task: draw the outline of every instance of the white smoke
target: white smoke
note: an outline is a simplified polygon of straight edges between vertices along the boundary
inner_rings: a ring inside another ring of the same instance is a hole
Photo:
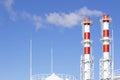
[[[29,20],[35,25],[36,29],[37,30],[41,28],[42,26],[42,20],[41,16],[34,15],[26,12],[23,12],[22,15],[23,18]]]
[[[101,11],[95,10],[91,10],[86,7],[82,7],[84,8],[80,8],[80,9],[73,12],[66,14],[68,13],[56,13],[56,12],[48,14],[47,16],[46,14],[46,19],[48,23],[53,24],[58,26],[70,28],[80,24],[80,21],[83,20],[84,17],[92,17],[90,16],[98,17],[102,15],[103,13]]]
[[[16,12],[14,11],[12,5],[13,7],[14,1],[15,0],[1,0],[0,3],[4,6],[6,10],[9,14],[10,15],[10,19],[15,20],[17,16],[16,17]]]

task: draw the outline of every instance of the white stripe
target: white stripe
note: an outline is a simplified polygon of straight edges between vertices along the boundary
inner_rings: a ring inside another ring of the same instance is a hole
[[[84,47],[90,47],[90,44],[85,44]]]
[[[91,68],[90,70],[91,66],[90,68],[91,63],[85,63],[84,68],[84,73],[85,71],[84,76],[84,80],[89,80],[90,78],[90,72]],[[85,61],[90,61],[90,55],[89,54],[86,54],[84,55]]]
[[[104,45],[109,44],[109,42],[108,41],[104,41],[103,44]]]
[[[105,39],[109,39],[109,37],[102,37]]]
[[[103,55],[104,59],[109,59],[109,52],[104,52]]]
[[[109,30],[109,23],[108,22],[104,22],[103,25],[103,30]]]
[[[85,25],[84,28],[85,26],[84,30],[85,28],[84,32],[90,32],[90,25]]]
[[[85,60],[90,60],[90,54],[85,54],[84,57],[85,55]]]

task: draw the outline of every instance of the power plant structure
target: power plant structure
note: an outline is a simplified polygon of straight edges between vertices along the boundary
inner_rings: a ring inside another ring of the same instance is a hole
[[[51,73],[49,74],[37,74],[33,75],[32,72],[32,40],[30,40],[30,80],[77,80],[76,76],[67,74],[57,74],[53,72],[53,48],[51,48]]]
[[[84,41],[83,39],[82,43],[84,47],[84,51],[82,52],[84,52],[84,56],[81,56],[81,68],[80,66],[81,74],[81,78],[79,79],[84,80],[93,80],[94,76],[94,72],[92,71],[94,71],[94,67],[92,55],[90,54],[91,52],[91,47],[90,49],[92,42],[90,39],[90,27],[92,24],[91,20],[89,19],[91,18],[84,18],[84,21],[82,23],[82,33]]]
[[[99,40],[102,42],[102,46],[103,46],[101,49],[102,53],[102,57],[99,62],[99,80],[120,80],[120,69],[118,70],[114,70],[114,58],[113,60],[114,56],[114,46],[115,45],[111,44],[113,40],[113,31],[112,33],[112,37],[110,34],[110,27],[109,25],[112,20],[108,14],[104,14],[102,18],[100,19],[101,25],[101,34],[102,38]],[[92,52],[91,46],[92,46],[93,41],[91,41],[91,37],[90,28],[92,25],[93,24],[90,18],[84,18],[83,22],[82,23],[82,37],[83,39],[81,43],[83,44],[83,53],[80,58],[80,80],[97,80],[95,79],[94,78],[94,58]],[[32,39],[30,42],[30,80],[79,80],[76,76],[65,74],[57,74],[53,72],[53,49],[51,49],[51,74],[37,74],[33,75],[32,72]]]
[[[103,45],[103,56],[100,60],[100,80],[111,80],[112,76],[112,62],[111,64],[112,60],[110,54],[111,54],[110,50],[111,52],[110,48],[111,50],[110,45],[111,40],[110,35],[109,28],[109,24],[111,21],[111,17],[110,19],[109,15],[105,14],[107,15],[103,15],[102,19],[100,20],[102,25],[101,29],[102,29],[101,33],[102,31],[102,37],[101,41]]]
[[[101,41],[103,45],[103,48],[100,50],[103,50],[103,55],[101,59],[100,58],[99,76],[99,80],[120,80],[120,70],[118,70],[114,71],[114,61],[111,59],[114,58],[114,52],[113,48],[115,48],[111,46],[114,46],[110,44],[113,39],[114,38],[111,39],[110,37],[109,24],[112,20],[109,16],[108,14],[104,14],[101,20],[100,21],[102,25],[101,28],[101,33],[102,37]],[[90,27],[92,24],[92,20],[91,22],[90,18],[84,18],[84,21],[82,23],[82,35],[83,39],[82,43],[84,48],[84,52],[83,50],[84,55],[81,55],[80,64],[80,80],[95,80],[94,77],[94,62],[93,55],[91,55],[91,44],[93,43],[90,39]],[[113,33],[112,36],[113,37]]]

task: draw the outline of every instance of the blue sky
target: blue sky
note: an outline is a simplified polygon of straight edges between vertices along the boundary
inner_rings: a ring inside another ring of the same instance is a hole
[[[101,35],[100,23],[99,20],[102,16],[102,14],[107,13],[111,16],[113,21],[110,25],[110,28],[114,30],[114,39],[115,65],[115,69],[119,69],[120,67],[119,56],[120,58],[120,37],[118,36],[120,33],[120,28],[119,22],[120,16],[119,5],[120,1],[118,0],[110,1],[106,0],[102,1],[103,0],[99,1],[94,0],[90,1],[86,0],[0,0],[0,55],[0,80],[29,80],[29,40],[32,39],[33,41],[33,74],[49,74],[50,72],[50,53],[51,47],[53,48],[54,56],[54,72],[59,74],[60,73],[75,75],[79,78],[79,71],[80,57],[83,53],[83,47],[81,43],[82,39],[81,32],[82,27],[81,26],[81,22],[84,17],[90,17],[94,24],[91,28],[91,39],[95,42],[92,46],[92,53],[95,59],[95,79],[97,80],[99,76],[99,60],[102,56],[102,45],[100,41]]]

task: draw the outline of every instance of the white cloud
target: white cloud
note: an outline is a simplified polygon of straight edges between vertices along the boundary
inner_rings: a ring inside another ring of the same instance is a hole
[[[68,13],[64,13],[66,12],[59,13],[55,12],[47,14],[48,15],[41,16],[29,13],[25,11],[26,12],[20,12],[17,16],[17,14],[14,10],[13,6],[14,2],[14,0],[0,0],[0,4],[2,4],[5,8],[8,13],[9,13],[10,17],[10,19],[15,20],[16,20],[17,17],[20,18],[22,14],[22,18],[24,18],[31,21],[32,25],[33,23],[36,28],[37,31],[38,29],[43,28],[43,25],[49,24],[53,24],[53,25],[67,28],[71,28],[78,25],[81,25],[81,21],[82,21],[84,17],[98,17],[102,15],[104,13],[98,10],[91,10],[86,7],[80,8],[81,9]]]
[[[41,16],[34,15],[26,12],[23,12],[22,15],[23,18],[29,20],[35,25],[36,29],[37,30],[43,27],[42,23],[43,19],[42,20]]]
[[[6,9],[10,10],[11,9],[14,2],[14,0],[4,0],[4,2],[3,2],[6,8]]]
[[[60,26],[71,28],[73,26],[77,25],[82,18],[81,16],[77,15],[74,13],[67,14],[63,13],[62,14],[56,13],[50,13],[50,14],[46,16],[46,18],[47,22],[55,25]]]
[[[28,13],[29,12],[24,12],[23,11],[22,16],[28,20],[29,20],[35,25],[36,29],[37,30],[44,27],[42,26],[47,24],[45,23],[49,24],[53,24],[53,25],[67,28],[71,28],[78,25],[81,25],[81,21],[82,21],[84,17],[98,17],[102,15],[103,13],[103,12],[96,10],[91,10],[86,7],[82,7],[84,8],[80,8],[80,9],[70,13],[66,13],[62,12],[64,13],[60,13],[54,12],[55,13],[50,13],[46,15],[45,15],[44,19],[43,17]]]
[[[98,17],[102,15],[103,13],[103,12],[96,10],[91,10],[86,7],[84,7],[80,9],[75,12],[77,14],[81,16],[85,16],[83,17],[88,16],[94,16]]]
[[[10,17],[10,19],[15,20],[16,18],[16,12],[14,11],[12,5],[13,7],[14,1],[15,0],[1,0],[0,3],[3,4],[3,5],[8,13],[9,13]]]
[[[57,25],[58,26],[70,28],[77,25],[80,25],[80,21],[83,20],[84,17],[89,17],[93,16],[98,17],[102,15],[103,13],[101,11],[95,10],[90,10],[86,7],[84,7],[80,9],[75,11],[76,12],[72,12],[68,14],[66,13],[55,13],[57,12],[51,13],[46,15],[46,21],[51,24]]]

